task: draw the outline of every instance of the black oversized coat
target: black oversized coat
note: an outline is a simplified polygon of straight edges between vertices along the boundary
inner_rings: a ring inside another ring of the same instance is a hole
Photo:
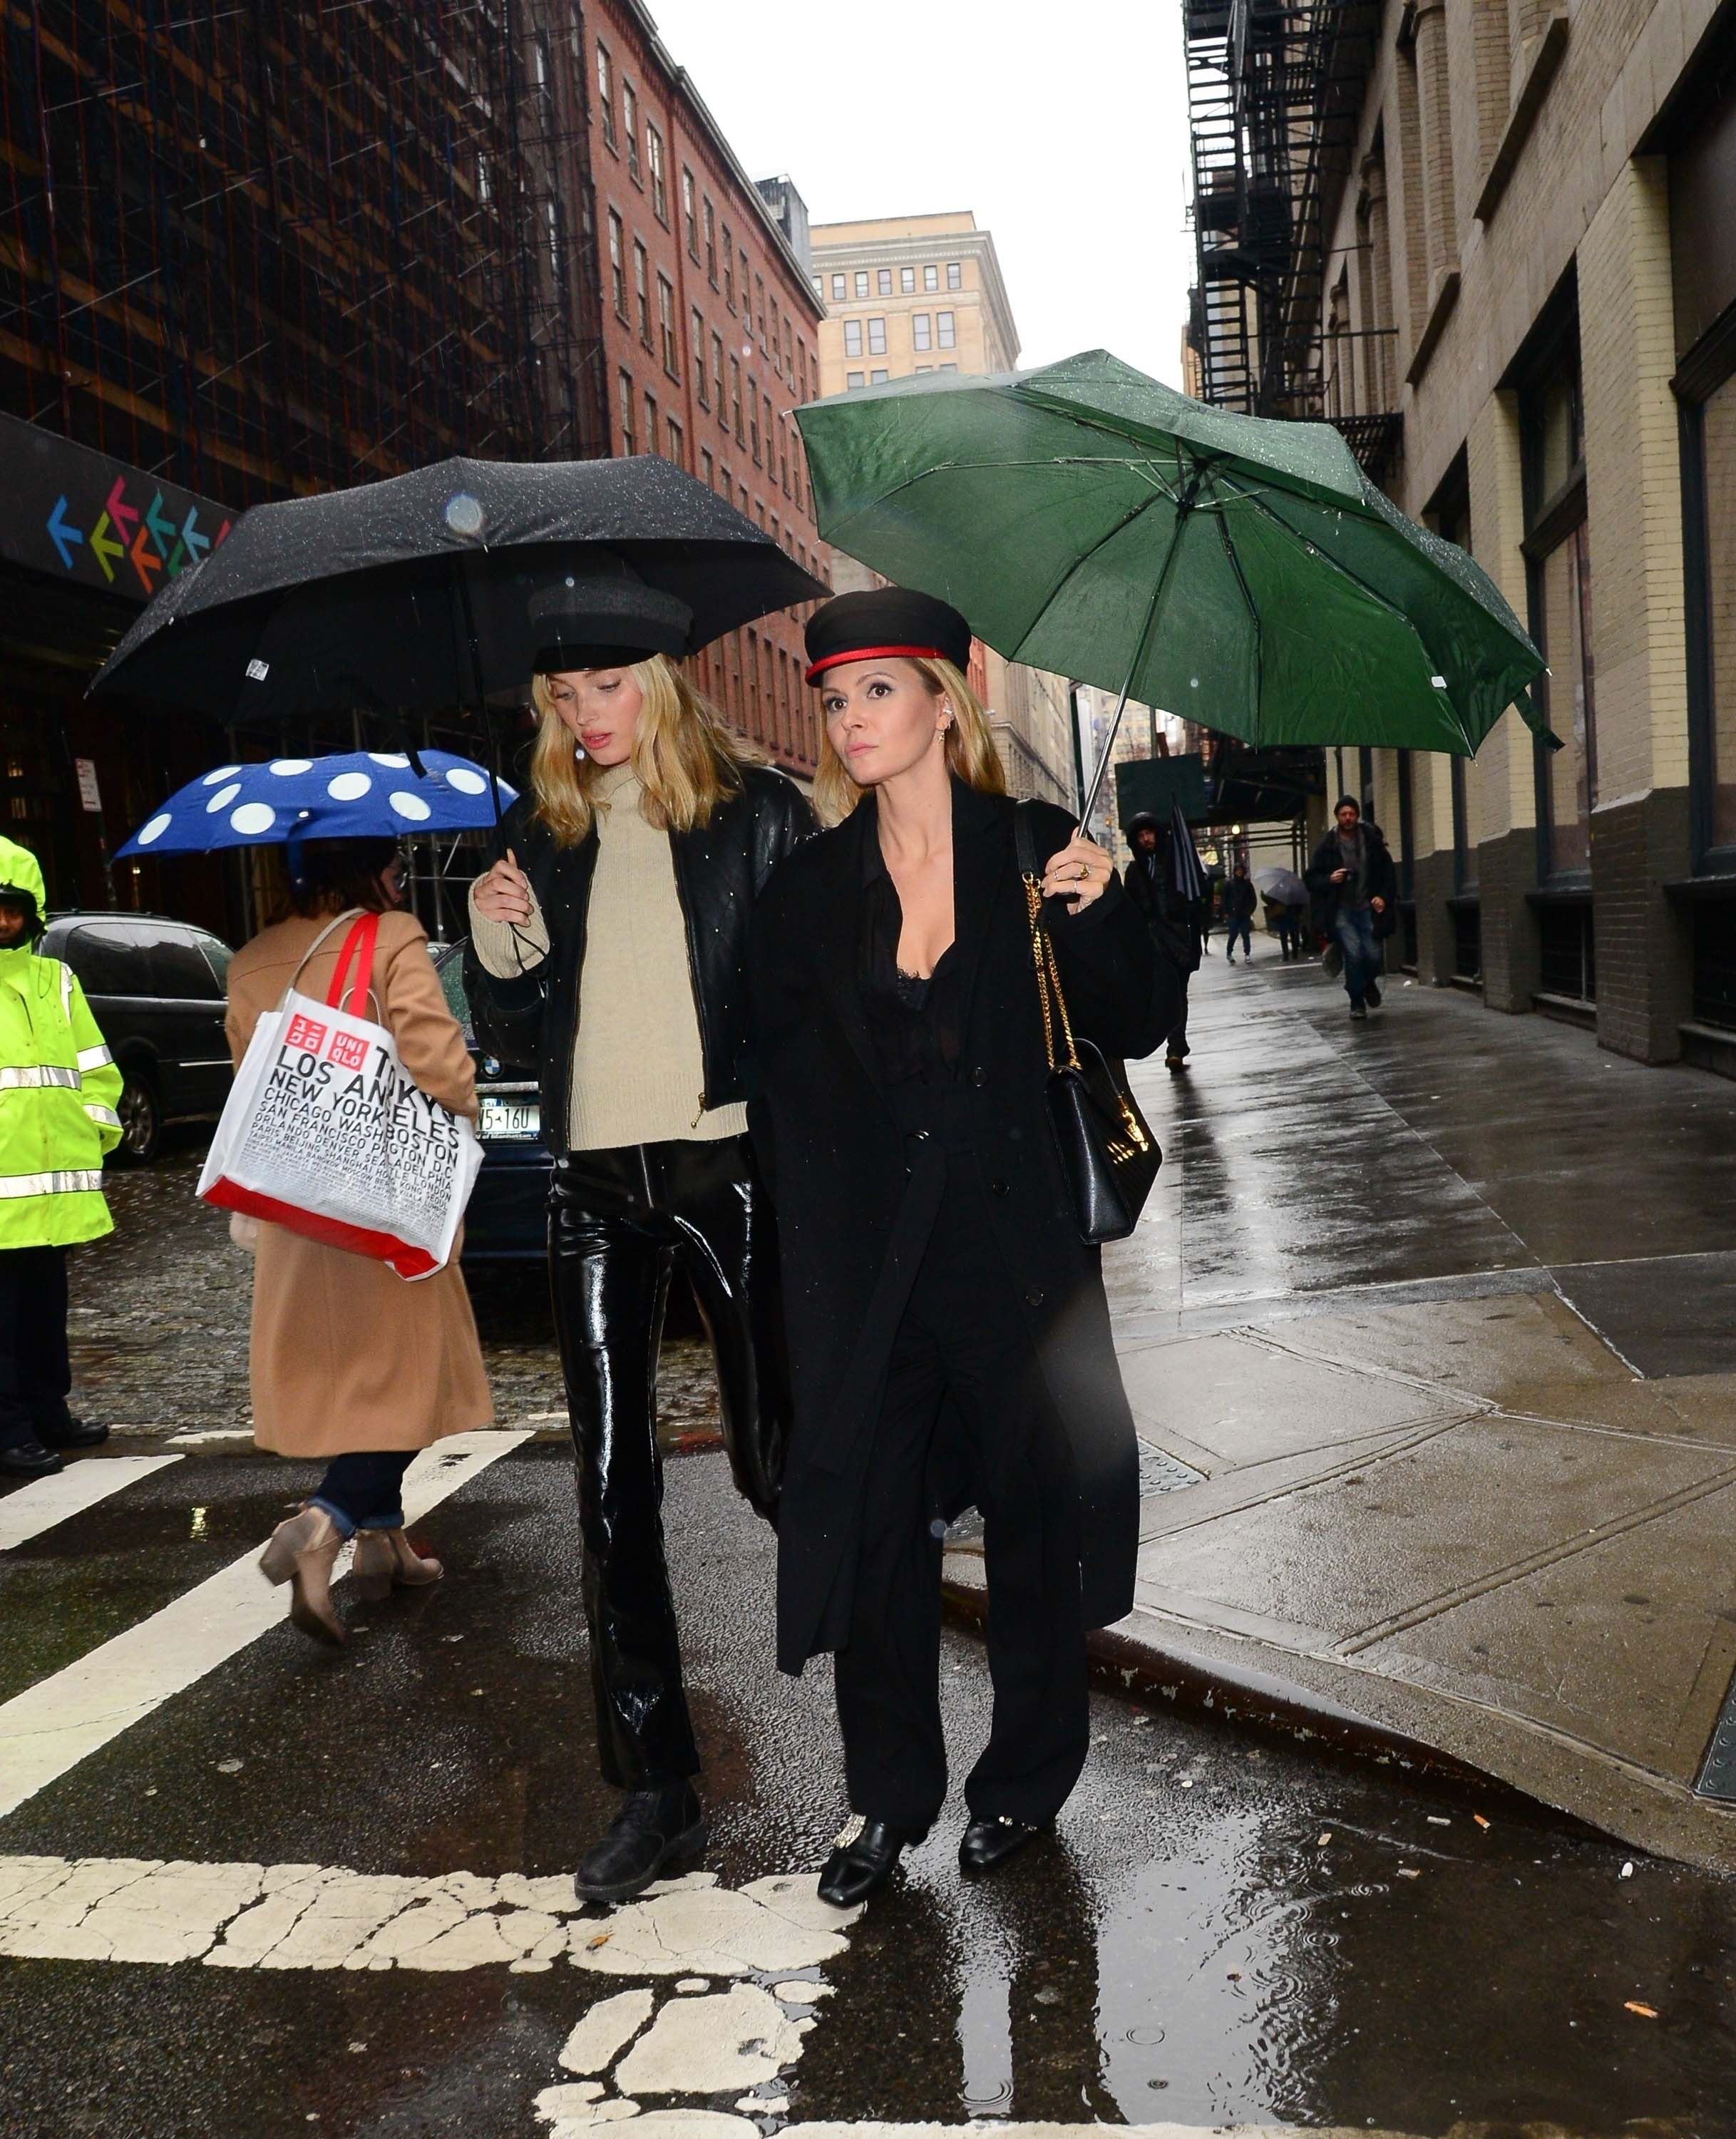
[[[889,1352],[945,1187],[945,1159],[935,1145],[906,1138],[888,1102],[858,985],[865,843],[878,836],[872,796],[839,827],[805,844],[779,865],[753,913],[750,954],[756,1089],[750,1123],[776,1202],[795,1407],[779,1524],[778,1662],[789,1672],[844,1639],[853,1597],[861,1491],[870,1460]],[[1015,844],[1014,804],[954,783],[955,928],[963,1039],[961,1067],[994,1235],[982,1245],[1004,1273],[1010,1310],[1022,1317],[1068,1437],[1081,1518],[1083,1593],[1088,1624],[1108,1624],[1132,1608],[1138,1516],[1137,1446],[1113,1350],[1098,1251],[1081,1242],[1049,1126],[1043,1035]],[[1180,1012],[1181,983],[1117,880],[1077,917],[1056,901],[1047,913],[1075,1030],[1115,1056],[1142,1056],[1157,1047]],[[1068,842],[1073,824],[1060,809],[1037,805],[1037,852],[1043,861]]]

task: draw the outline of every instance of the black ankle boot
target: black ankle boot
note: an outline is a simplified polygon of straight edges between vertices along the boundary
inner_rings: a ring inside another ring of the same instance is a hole
[[[58,1419],[45,1422],[39,1428],[39,1437],[45,1445],[56,1450],[77,1450],[100,1445],[109,1438],[110,1428],[106,1423],[86,1422],[65,1412]]]
[[[577,1892],[588,1901],[619,1902],[637,1895],[674,1863],[696,1856],[704,1849],[707,1832],[702,1806],[692,1782],[627,1793],[609,1833],[586,1854],[575,1877]]]
[[[1033,1825],[1006,1817],[974,1819],[967,1827],[960,1845],[959,1858],[961,1870],[968,1874],[977,1874],[994,1869],[1039,1835],[1051,1832],[1053,1822]]]
[[[857,1830],[848,1842],[841,1836],[821,1872],[818,1885],[819,1898],[840,1908],[855,1906],[888,1883],[903,1848],[922,1842],[927,1830],[915,1833],[877,1820],[863,1819],[851,1823]]]
[[[61,1455],[32,1437],[0,1445],[0,1477],[31,1481],[55,1475],[65,1468]]]

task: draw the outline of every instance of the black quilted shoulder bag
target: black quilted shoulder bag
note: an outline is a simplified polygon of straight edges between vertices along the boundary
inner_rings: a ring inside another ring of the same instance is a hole
[[[1024,893],[1048,1065],[1047,1108],[1060,1163],[1070,1188],[1079,1233],[1087,1245],[1103,1245],[1132,1233],[1161,1164],[1161,1151],[1127,1088],[1123,1065],[1073,1033],[1052,942],[1041,921],[1041,878],[1029,812],[1022,804],[1015,811],[1019,869]]]

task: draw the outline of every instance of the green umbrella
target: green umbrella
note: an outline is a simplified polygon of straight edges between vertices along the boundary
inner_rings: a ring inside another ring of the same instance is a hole
[[[1098,350],[1029,373],[982,377],[936,374],[831,397],[798,409],[822,535],[889,579],[949,600],[1003,656],[1103,687],[1254,744],[1372,745],[1472,754],[1510,704],[1553,743],[1526,691],[1544,662],[1494,583],[1462,549],[1408,521],[1366,477],[1333,427],[1241,417],[1207,408]]]

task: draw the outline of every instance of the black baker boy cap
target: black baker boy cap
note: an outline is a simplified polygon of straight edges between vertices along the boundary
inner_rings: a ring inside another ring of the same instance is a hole
[[[647,585],[631,575],[623,565],[619,574],[576,575],[532,596],[528,605],[529,617],[541,643],[532,663],[533,673],[545,674],[575,670],[628,666],[658,653],[678,660],[688,653],[694,615],[689,605],[674,595]]]
[[[818,609],[805,626],[806,681],[813,683],[827,669],[847,662],[883,658],[941,658],[962,671],[968,667],[972,634],[967,620],[951,605],[917,590],[893,587],[839,595]]]

